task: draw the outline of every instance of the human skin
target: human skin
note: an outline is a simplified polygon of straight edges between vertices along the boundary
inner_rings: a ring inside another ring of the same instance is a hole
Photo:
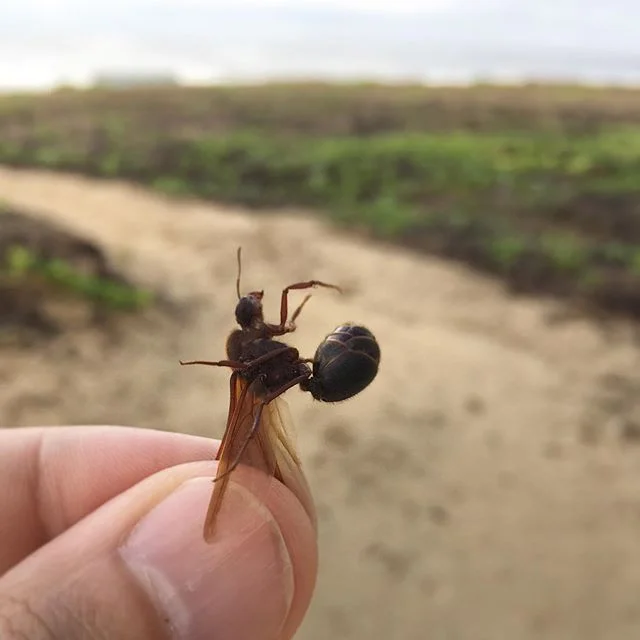
[[[5,640],[24,638],[39,640],[90,638],[145,639],[287,640],[293,636],[309,605],[317,573],[317,551],[315,526],[295,495],[274,480],[269,491],[256,493],[244,486],[241,473],[231,481],[211,545],[204,542],[201,529],[217,464],[212,461],[220,442],[211,439],[146,429],[105,426],[0,429],[0,636]]]

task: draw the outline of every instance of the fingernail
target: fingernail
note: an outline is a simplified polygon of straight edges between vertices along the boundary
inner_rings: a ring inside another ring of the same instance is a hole
[[[290,557],[278,525],[270,512],[247,490],[230,481],[218,521],[216,537],[208,544],[203,539],[203,522],[212,489],[212,478],[196,478],[186,482],[145,516],[135,528],[119,551],[125,563],[146,592],[170,629],[173,638],[232,640],[276,639],[287,617],[293,597],[293,574]]]

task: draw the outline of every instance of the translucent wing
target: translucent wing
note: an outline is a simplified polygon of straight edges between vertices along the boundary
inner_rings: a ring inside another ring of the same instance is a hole
[[[301,463],[296,452],[296,440],[294,426],[287,403],[282,396],[269,403],[262,412],[267,415],[264,420],[263,428],[257,433],[258,445],[263,451],[269,450],[275,452],[276,467],[274,475],[276,479],[284,484],[298,499],[309,516],[315,524],[316,515],[311,492],[301,467]]]
[[[251,467],[260,473],[243,476],[242,484],[258,497],[271,484],[264,482],[263,474],[283,483],[295,494],[312,519],[316,519],[310,492],[302,471],[300,461],[296,453],[294,431],[286,402],[279,397],[263,407],[256,435],[245,445],[247,435],[250,431],[262,402],[245,380],[234,372],[230,381],[230,400],[227,424],[220,448],[216,458],[219,462],[216,479],[204,526],[204,537],[208,542],[213,538],[217,519],[227,487],[233,473],[241,471],[241,467],[227,474],[230,467],[238,457],[244,447],[239,464]]]

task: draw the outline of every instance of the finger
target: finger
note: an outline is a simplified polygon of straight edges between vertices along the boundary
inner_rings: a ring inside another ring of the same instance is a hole
[[[101,505],[146,477],[164,468],[189,461],[213,459],[220,442],[205,438],[144,429],[121,427],[79,427],[16,428],[0,430],[0,556],[0,575],[47,541],[58,535]]]
[[[317,563],[315,531],[302,505],[284,485],[261,474],[261,482],[271,484],[270,491],[259,491],[265,502],[261,502],[246,487],[257,487],[254,469],[239,469],[232,479],[219,516],[217,534],[211,545],[204,542],[202,535],[203,520],[211,493],[211,480],[217,463],[196,462],[170,468],[153,475],[107,503],[18,564],[0,579],[0,637],[28,637],[34,640],[46,639],[101,637],[142,640],[160,637],[227,640],[278,640],[291,638],[308,606],[315,581]]]

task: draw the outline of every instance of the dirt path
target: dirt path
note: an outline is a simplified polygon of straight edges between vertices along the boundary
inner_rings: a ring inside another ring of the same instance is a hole
[[[34,352],[3,351],[0,363],[0,424],[112,422],[219,435],[227,405],[225,375],[201,369],[185,370],[176,366],[177,358],[219,356],[233,320],[235,248],[240,243],[245,251],[245,286],[266,288],[268,310],[275,314],[281,286],[311,276],[348,285],[350,293],[343,297],[319,291],[305,310],[295,342],[310,354],[322,336],[345,319],[365,322],[377,334],[383,350],[382,370],[375,384],[360,397],[337,407],[313,405],[303,394],[291,393],[289,401],[298,425],[300,444],[321,517],[321,575],[312,609],[298,637],[302,640],[423,640],[634,639],[640,635],[640,413],[636,410],[638,353],[632,330],[621,323],[606,333],[584,320],[550,326],[547,317],[559,307],[547,302],[509,299],[500,287],[464,269],[390,249],[359,244],[302,215],[254,215],[195,202],[166,200],[131,186],[42,173],[0,169],[0,197],[97,240],[127,275],[164,292],[186,310],[180,314],[128,319],[104,335],[90,329],[65,336]]]

